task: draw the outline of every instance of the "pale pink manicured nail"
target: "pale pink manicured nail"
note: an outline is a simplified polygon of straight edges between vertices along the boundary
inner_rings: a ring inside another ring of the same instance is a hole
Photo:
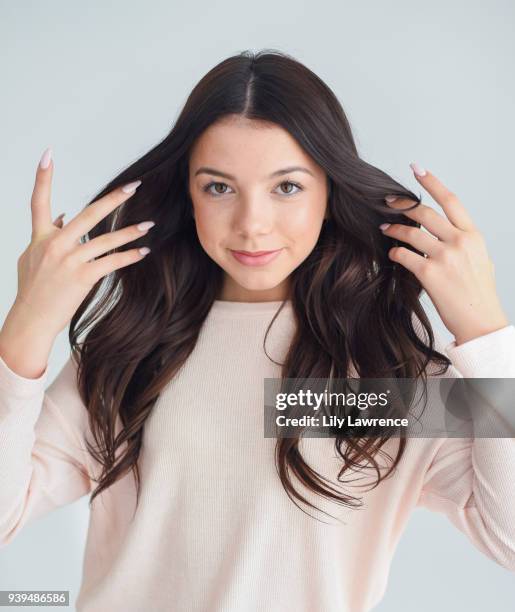
[[[385,200],[388,202],[392,202],[398,199],[398,197],[397,196],[389,195],[385,197]]]
[[[39,163],[39,166],[43,169],[47,169],[50,164],[50,163],[52,156],[52,152],[50,147],[48,147],[43,153]]]
[[[145,221],[138,224],[137,227],[138,230],[143,231],[147,230],[151,228],[155,225],[155,222],[151,221]]]
[[[135,191],[141,184],[141,180],[137,180],[137,181],[132,182],[122,187],[122,191],[126,192],[124,193],[129,193]]]
[[[150,252],[150,248],[146,247],[142,247],[138,249],[140,254],[145,255],[146,255]]]
[[[388,228],[391,224],[389,223],[384,223],[379,226],[379,228],[382,230],[384,230]]]
[[[409,164],[415,174],[418,176],[422,177],[426,175],[426,170],[422,167],[417,164],[417,163],[414,162]]]

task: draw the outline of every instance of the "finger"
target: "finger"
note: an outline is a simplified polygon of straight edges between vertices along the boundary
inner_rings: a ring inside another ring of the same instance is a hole
[[[63,218],[65,215],[65,213],[61,213],[53,222],[53,226],[54,225],[57,227],[62,228],[64,224]]]
[[[74,245],[104,218],[133,195],[141,183],[139,180],[113,190],[101,198],[92,203],[83,210],[68,223],[60,235],[60,239],[66,242],[70,247]]]
[[[383,233],[389,237],[403,241],[411,245],[419,251],[426,254],[430,257],[436,257],[443,247],[443,243],[430,234],[417,227],[399,224],[391,224],[385,228],[381,228]]]
[[[32,238],[47,232],[52,225],[51,210],[51,186],[53,174],[53,167],[52,152],[49,146],[43,153],[37,168],[34,187],[31,199]]]
[[[85,263],[97,258],[111,250],[137,239],[147,234],[150,228],[146,222],[145,224],[132,225],[119,230],[103,234],[81,245],[75,252],[80,262]],[[140,230],[138,226],[143,227]]]
[[[89,283],[93,284],[105,276],[120,268],[133,264],[145,258],[150,249],[147,247],[140,247],[143,252],[136,248],[104,256],[91,262],[86,264],[88,268]]]
[[[388,255],[391,260],[399,263],[418,277],[420,276],[427,265],[428,260],[422,256],[402,246],[400,247],[394,247],[388,251]]]
[[[454,193],[447,188],[437,177],[427,170],[414,163],[410,164],[416,178],[424,188],[442,208],[450,222],[457,228],[467,231],[471,231],[477,229],[465,207]]]
[[[427,205],[421,203],[414,208],[402,213],[407,217],[419,223],[440,240],[447,242],[451,241],[455,236],[458,230],[449,220]],[[413,205],[413,200],[406,198],[398,198],[394,201],[388,201],[389,206],[396,209],[403,209],[408,208]]]

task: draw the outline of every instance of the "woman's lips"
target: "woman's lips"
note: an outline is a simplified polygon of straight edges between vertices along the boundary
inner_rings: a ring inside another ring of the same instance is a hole
[[[274,251],[259,251],[254,254],[250,254],[244,251],[237,251],[230,249],[232,254],[236,260],[245,265],[252,266],[258,266],[263,265],[268,263],[277,257],[282,250],[283,249],[279,249]]]

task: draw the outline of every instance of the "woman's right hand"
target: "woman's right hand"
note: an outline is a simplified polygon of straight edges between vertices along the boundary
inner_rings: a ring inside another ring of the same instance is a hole
[[[136,224],[101,235],[82,244],[79,240],[98,223],[134,194],[141,181],[137,181],[116,189],[89,205],[65,225],[52,221],[51,204],[51,187],[53,172],[53,163],[50,150],[47,148],[38,167],[31,202],[32,228],[31,242],[18,259],[18,289],[15,304],[20,302],[32,312],[39,322],[43,322],[47,331],[57,336],[66,326],[95,283],[103,277],[117,269],[136,263],[145,257],[137,248],[115,253],[94,259],[113,249],[145,235],[151,227],[146,224],[141,231]]]

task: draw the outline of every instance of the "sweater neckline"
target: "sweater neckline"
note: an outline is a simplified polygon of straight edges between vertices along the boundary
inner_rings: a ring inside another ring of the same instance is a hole
[[[211,307],[211,312],[218,314],[225,314],[242,316],[253,316],[261,314],[272,314],[277,312],[284,300],[260,302],[245,302],[221,300],[215,299]],[[286,300],[282,310],[291,309],[292,307],[291,300]]]

